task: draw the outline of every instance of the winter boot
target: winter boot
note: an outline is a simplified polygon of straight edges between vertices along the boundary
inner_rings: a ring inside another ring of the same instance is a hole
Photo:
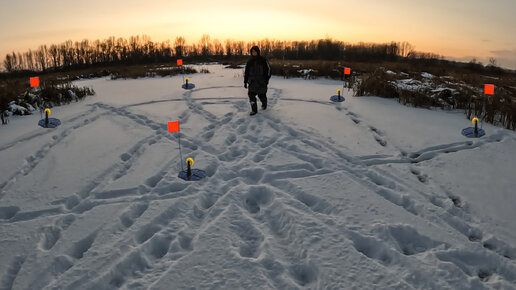
[[[267,107],[267,98],[265,94],[259,94],[258,96],[262,105],[263,106],[261,106],[264,111]]]
[[[257,103],[255,102],[250,102],[252,111],[250,113],[251,116],[257,114]]]
[[[262,102],[262,109],[265,110],[266,110],[267,106],[267,100],[265,99],[266,100]]]

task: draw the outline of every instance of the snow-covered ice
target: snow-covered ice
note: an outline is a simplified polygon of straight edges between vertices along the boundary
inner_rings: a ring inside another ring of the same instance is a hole
[[[462,112],[430,110],[400,106],[396,101],[374,97],[354,97],[344,89],[345,103],[333,103],[328,99],[343,82],[324,79],[313,80],[272,78],[269,85],[269,107],[251,118],[241,70],[227,69],[220,65],[205,65],[212,73],[191,75],[195,90],[181,90],[182,76],[131,80],[94,79],[77,81],[75,85],[92,87],[98,95],[70,105],[53,108],[52,115],[63,122],[56,130],[37,127],[38,115],[11,118],[9,126],[0,126],[0,289],[406,289],[516,289],[516,201],[515,194],[516,132],[484,124],[487,136],[469,140],[460,134],[461,129],[471,125]],[[166,122],[180,120],[183,158],[193,157],[196,168],[205,170],[209,177],[197,182],[186,182],[177,177],[180,167],[177,133],[168,133]],[[422,86],[409,79],[404,86]]]

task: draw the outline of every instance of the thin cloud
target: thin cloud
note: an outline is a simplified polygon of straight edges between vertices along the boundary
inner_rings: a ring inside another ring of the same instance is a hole
[[[490,51],[491,56],[496,59],[498,65],[504,67],[512,69],[516,69],[516,48],[512,49],[510,49],[494,50]]]
[[[490,53],[496,56],[505,57],[512,57],[516,58],[516,48],[511,50],[506,49],[502,50],[494,50],[490,51]]]

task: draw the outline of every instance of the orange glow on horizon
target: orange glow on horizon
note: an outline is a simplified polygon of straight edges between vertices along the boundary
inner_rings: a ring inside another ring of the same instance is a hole
[[[227,0],[224,4],[206,0],[198,0],[194,5],[185,1],[154,0],[151,5],[137,2],[127,5],[127,1],[117,0],[108,1],[93,0],[85,2],[61,2],[58,8],[43,1],[33,3],[29,12],[20,1],[8,1],[2,6],[5,15],[0,14],[0,60],[9,52],[24,52],[44,44],[58,44],[68,40],[74,41],[104,39],[112,35],[125,38],[138,35],[149,35],[155,43],[169,40],[172,44],[177,36],[185,37],[187,44],[197,43],[204,34],[210,35],[211,40],[218,39],[223,45],[226,39],[248,42],[263,40],[307,41],[330,38],[352,44],[363,42],[369,43],[408,42],[418,51],[438,54],[446,57],[487,59],[491,57],[500,59],[501,63],[509,63],[516,68],[516,37],[513,30],[516,25],[516,18],[512,15],[516,8],[516,1],[489,2],[478,0],[437,1],[427,2],[401,0],[397,1],[369,0],[358,2],[335,0],[319,2],[310,2],[263,0],[258,4],[248,1]]]

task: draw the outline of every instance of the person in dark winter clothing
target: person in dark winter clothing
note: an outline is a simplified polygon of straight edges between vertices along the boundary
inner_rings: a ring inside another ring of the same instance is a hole
[[[271,76],[270,67],[268,62],[265,58],[260,55],[260,50],[257,46],[253,46],[250,51],[252,57],[247,63],[245,68],[244,83],[244,87],[248,89],[248,96],[250,101],[251,107],[251,111],[250,115],[255,115],[257,112],[257,102],[256,95],[260,100],[264,111],[267,107],[267,99],[266,95],[268,82]]]

